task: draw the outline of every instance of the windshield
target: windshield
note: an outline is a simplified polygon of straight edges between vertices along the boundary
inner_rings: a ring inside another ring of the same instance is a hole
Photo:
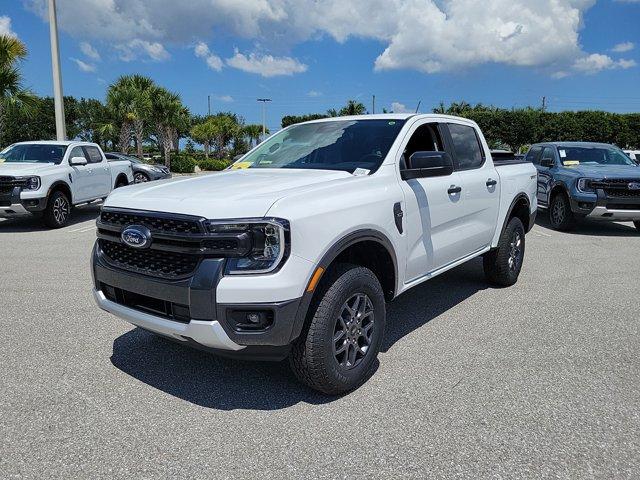
[[[234,163],[230,168],[277,168],[339,170],[352,173],[357,169],[363,169],[367,171],[375,171],[381,164],[403,125],[405,120],[336,120],[332,121],[295,125],[278,133],[266,141],[255,150]]]
[[[59,164],[63,159],[67,146],[63,145],[33,144],[16,144],[8,147],[0,153],[0,163],[52,163]]]
[[[578,165],[630,165],[634,166],[637,164],[632,160],[620,149],[613,147],[559,147],[558,149],[561,160],[565,166]]]

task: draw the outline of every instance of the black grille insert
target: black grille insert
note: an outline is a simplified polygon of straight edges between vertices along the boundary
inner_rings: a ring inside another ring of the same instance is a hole
[[[194,234],[205,233],[200,220],[196,218],[190,218],[174,215],[165,217],[152,214],[122,212],[104,209],[101,213],[100,221],[105,224],[120,227],[134,224],[139,225],[143,225],[153,232],[159,232],[177,234]]]
[[[175,279],[187,277],[193,274],[199,262],[199,257],[195,255],[150,249],[140,250],[118,243],[102,239],[100,239],[99,244],[106,261],[114,266],[135,272],[157,277],[171,279]]]
[[[189,323],[190,319],[190,306],[177,304],[170,302],[139,294],[101,283],[101,289],[107,299],[130,308],[157,316],[183,323]]]

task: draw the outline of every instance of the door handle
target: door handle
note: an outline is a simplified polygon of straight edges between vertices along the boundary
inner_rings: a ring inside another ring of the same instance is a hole
[[[487,188],[488,187],[491,187],[497,185],[497,180],[489,178],[486,183]]]
[[[462,191],[462,187],[453,185],[448,189],[448,194],[451,195],[460,193]]]

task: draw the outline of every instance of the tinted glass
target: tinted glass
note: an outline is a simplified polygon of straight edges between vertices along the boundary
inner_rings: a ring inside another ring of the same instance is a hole
[[[542,147],[538,146],[536,147],[532,147],[529,151],[526,156],[526,161],[528,161],[535,164],[539,164],[542,151]]]
[[[474,128],[465,125],[453,124],[448,125],[452,139],[457,163],[457,169],[461,170],[477,168],[482,165],[484,160],[482,151]]]
[[[59,164],[63,158],[67,147],[63,145],[31,144],[12,145],[1,152],[0,153],[0,163],[52,163]]]
[[[235,162],[231,168],[281,168],[339,170],[352,173],[358,168],[374,171],[381,165],[404,123],[404,120],[336,120],[323,122],[295,125],[278,133],[263,143],[254,151]]]
[[[438,129],[438,125],[434,123],[422,125],[415,130],[405,148],[403,154],[401,168],[412,168],[410,164],[410,158],[413,153],[420,151],[444,151],[442,141]]]
[[[552,160],[555,164],[555,159],[554,152],[552,147],[545,147],[542,154],[541,159],[541,160],[548,159]]]
[[[86,155],[81,147],[77,146],[72,149],[69,156],[69,160],[70,160],[75,157],[81,157],[86,159]]]
[[[558,151],[562,162],[564,166],[581,165],[636,165],[636,163],[632,160],[621,150],[615,147],[587,147],[559,146]]]
[[[99,163],[102,161],[102,157],[100,152],[97,147],[87,146],[85,149],[89,158],[88,159],[89,163]]]

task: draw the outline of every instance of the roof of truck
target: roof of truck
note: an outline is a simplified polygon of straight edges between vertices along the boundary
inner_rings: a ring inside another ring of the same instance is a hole
[[[552,142],[541,142],[534,145],[552,145],[558,147],[582,147],[586,148],[593,147],[609,147],[613,146],[612,144],[593,142],[568,141],[565,142],[560,141],[556,141]]]
[[[390,113],[386,114],[370,114],[350,116],[328,117],[306,121],[301,123],[325,122],[329,121],[372,120],[406,120],[413,117],[420,118],[425,118],[440,119],[444,120],[449,119],[462,120],[471,123],[475,123],[471,120],[466,118],[450,115],[438,114],[430,113],[426,114],[406,113]]]
[[[16,144],[33,144],[54,145],[69,146],[69,145],[78,143],[83,144],[95,144],[91,142],[80,141],[68,140],[64,141],[50,140],[41,140],[39,141],[32,141],[16,142]]]

